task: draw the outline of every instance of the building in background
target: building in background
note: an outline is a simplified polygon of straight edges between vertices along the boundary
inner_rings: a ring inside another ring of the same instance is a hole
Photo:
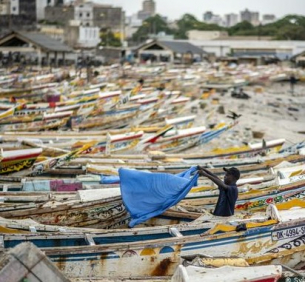
[[[63,25],[63,26],[67,25],[69,21],[74,19],[75,13],[75,7],[71,5],[70,6],[56,5],[54,6],[47,6],[45,9],[45,21],[50,24],[56,24]]]
[[[125,37],[127,38],[131,38],[134,33],[140,28],[143,22],[142,20],[138,19],[138,14],[133,14],[132,16],[126,17],[125,26]]]
[[[94,49],[101,42],[100,35],[100,31],[98,27],[82,26],[80,21],[75,20],[71,20],[65,27],[56,25],[40,25],[40,33],[48,36],[62,43],[66,44],[70,47],[74,49]]]
[[[264,16],[263,14],[262,20],[262,24],[264,25],[272,23],[276,21],[276,16],[272,14],[265,14]]]
[[[121,7],[114,7],[110,5],[98,5],[94,4],[93,9],[93,25],[103,29],[104,28],[109,29],[115,33],[124,33],[125,19],[125,12],[123,11]]]
[[[75,6],[74,13],[74,20],[79,22],[81,24],[79,25],[90,27],[94,26],[94,20],[93,15],[94,5],[91,4],[93,3],[83,3],[85,4],[80,4]]]
[[[0,30],[5,31],[5,29],[13,28],[34,29],[36,25],[37,19],[37,13],[36,0],[0,0]]]
[[[229,36],[227,31],[205,31],[195,30],[191,30],[186,33],[189,40],[215,40],[221,38],[228,38]]]
[[[201,61],[207,54],[201,48],[189,43],[185,41],[172,40],[168,41],[164,40],[151,40],[141,45],[136,48],[135,52],[141,61],[162,62],[172,62],[172,63],[176,62],[190,64],[196,61]]]
[[[143,3],[143,11],[147,12],[151,14],[151,16],[154,16],[156,12],[156,5],[154,0],[144,0]]]
[[[230,13],[231,14],[226,14],[225,17],[225,26],[227,27],[231,27],[235,25],[239,22],[238,14]]]
[[[46,19],[45,18],[45,9],[47,6],[51,6],[58,5],[58,1],[60,0],[36,0],[36,9],[37,19],[38,21]]]
[[[208,11],[204,13],[203,16],[203,21],[206,22],[210,22],[213,16],[213,12],[209,11]]]
[[[27,20],[34,22],[36,22],[37,19],[36,0],[11,0],[11,14],[14,15],[18,15],[25,18]]]
[[[270,58],[276,58],[280,60],[289,60],[295,55],[305,50],[305,41],[296,41],[290,40],[284,41],[272,40],[272,37],[268,40],[265,39],[257,40],[257,37],[253,37],[243,37],[243,39],[234,37],[228,37],[223,39],[207,40],[185,40],[188,42],[196,46],[201,48],[205,51],[218,57],[228,56],[232,57],[241,58],[263,58],[261,57]]]
[[[203,21],[208,24],[215,24],[220,26],[224,26],[224,22],[222,17],[220,15],[212,14],[214,13],[210,11],[206,11],[208,12],[204,13],[203,17]]]
[[[0,0],[0,15],[8,15],[9,13],[10,4],[10,0]]]
[[[156,4],[154,0],[144,0],[142,4],[142,10],[138,12],[138,19],[143,21],[150,17],[155,16],[156,12]]]
[[[244,9],[246,10],[240,12],[240,17],[241,21],[246,21],[250,23],[255,26],[260,24],[259,12],[252,12],[247,9]]]
[[[100,42],[101,41],[100,36],[100,31],[98,27],[86,26],[82,26],[80,21],[75,20],[71,20],[69,24],[64,30],[64,41],[66,44],[74,49],[91,49],[96,48],[96,47]]]
[[[52,23],[57,23],[63,25],[67,25],[72,20],[80,21],[80,25],[90,27],[97,27],[101,29],[108,29],[117,34],[124,35],[125,18],[125,14],[121,7],[114,7],[110,5],[99,5],[92,2],[82,3],[84,2],[76,2],[75,5],[65,5],[47,6],[45,10],[45,18],[47,22]]]
[[[39,32],[52,38],[63,43],[65,42],[65,31],[64,27],[62,27],[54,25],[40,25],[40,29]]]

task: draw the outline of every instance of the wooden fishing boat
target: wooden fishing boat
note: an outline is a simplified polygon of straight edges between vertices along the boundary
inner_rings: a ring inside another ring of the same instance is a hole
[[[85,119],[78,122],[74,120],[72,122],[72,128],[82,130],[90,128],[98,128],[102,129],[113,128],[120,128],[128,125],[129,121],[138,116],[138,108],[131,107],[130,110],[123,111],[116,114],[106,116],[94,117],[89,117]]]
[[[0,209],[0,216],[7,218],[19,219],[30,218],[43,224],[54,224],[64,226],[87,226],[99,228],[108,228],[129,218],[120,196],[109,197],[111,196],[89,201],[84,197],[81,196],[79,200],[72,200],[57,202],[52,202],[48,201],[45,203],[33,205],[20,205],[14,208],[6,205],[4,208]]]
[[[51,158],[35,163],[28,169],[14,173],[13,175],[16,176],[23,177],[31,175],[39,175],[61,166],[66,162],[70,161],[71,159],[88,150],[96,143],[94,142],[89,142],[77,150],[69,151],[58,156]],[[40,147],[39,149],[35,149],[40,151],[42,150]]]
[[[225,132],[237,124],[237,122],[228,125],[224,124],[220,124],[213,130],[205,132],[205,127],[199,127],[197,132],[197,128],[192,128],[178,131],[176,135],[170,137],[166,137],[172,133],[168,132],[164,137],[165,138],[160,138],[157,142],[148,147],[150,148],[148,149],[156,151],[157,150],[165,152],[171,151],[172,152],[177,152],[181,151],[197,146],[207,143],[213,139],[218,137]]]
[[[250,282],[276,282],[281,277],[282,273],[282,267],[273,265],[265,266],[237,267],[239,266],[224,266],[216,268],[211,268],[200,266],[194,266],[190,265],[186,267],[179,265],[172,278],[170,282],[199,282],[203,281],[220,282],[230,281],[239,282],[249,281]]]
[[[122,218],[122,220],[109,223],[108,229],[96,228],[66,226],[56,225],[55,224],[49,225],[40,223],[29,218],[21,219],[9,219],[0,217],[0,229],[1,233],[28,234],[32,232],[39,233],[61,233],[63,232],[71,234],[108,234],[116,230],[122,231],[122,228],[127,228],[131,218],[127,216]],[[146,221],[137,227],[138,231],[143,234],[149,230],[149,232],[160,232],[160,228],[162,228],[163,232],[167,232],[168,228],[176,228],[180,230],[190,230],[195,227],[188,226],[192,221],[197,220],[202,216],[202,213],[179,211],[169,209],[162,214]],[[52,197],[59,200],[64,198],[57,194],[52,193]],[[209,219],[205,219],[211,228],[212,224],[208,220],[213,224],[213,220]],[[38,198],[39,194],[36,199],[41,202],[43,201],[43,197]]]
[[[190,116],[188,116],[176,118],[171,119],[165,118],[165,121],[161,123],[154,124],[154,126],[158,126],[171,125],[178,129],[184,129],[192,127],[196,116],[192,115]]]
[[[286,183],[281,183],[280,185],[257,190],[253,190],[243,193],[239,193],[238,199],[235,206],[236,210],[252,210],[250,211],[260,210],[264,209],[268,204],[275,203],[279,203],[287,201],[294,198],[303,198],[305,194],[305,177],[294,177],[289,179]],[[186,196],[186,199],[181,202],[181,206],[204,206],[207,208],[211,208],[211,204],[216,204],[218,198],[217,195],[218,194],[215,190],[214,195],[215,196],[211,196],[212,193],[207,193],[203,192],[199,193],[191,193]],[[208,195],[205,197],[200,198],[201,195]]]
[[[0,114],[0,118],[1,120],[14,116],[15,112],[24,108],[24,104],[19,104],[21,105],[15,105],[5,111]]]
[[[200,165],[209,169],[214,173],[221,176],[224,172],[222,167],[234,166],[238,168],[243,175],[250,174],[256,174],[260,172],[268,172],[270,168],[275,166],[284,161],[287,161],[293,163],[299,163],[305,161],[305,155],[275,155],[264,157],[239,159],[203,160],[202,162],[198,160],[193,161],[192,159],[189,160],[180,158],[178,154],[176,158],[174,154],[168,155],[164,159],[164,155],[157,153],[158,154],[130,155],[110,155],[106,157],[98,156],[91,154],[86,155],[71,161],[71,165],[79,164],[84,165],[107,166],[112,169],[122,167],[128,167],[143,170],[147,170],[159,172],[178,173],[189,168],[191,166]],[[101,171],[101,175],[104,171],[104,167]],[[98,173],[98,166],[95,172]],[[184,153],[183,156],[187,156]],[[140,157],[138,161],[138,156]]]
[[[170,131],[157,141],[150,145],[147,149],[155,151],[157,150],[160,151],[170,151],[176,148],[176,149],[182,147],[180,146],[186,147],[186,143],[190,143],[192,144],[198,140],[202,133],[206,131],[206,127],[202,126],[203,127],[198,127],[186,129],[178,130],[176,134],[175,133],[175,131]],[[174,133],[174,135],[170,137],[170,135]]]
[[[37,148],[35,149],[28,149],[9,151],[3,152],[2,150],[0,157],[1,158],[0,165],[0,174],[6,174],[14,172],[17,172],[22,170],[31,168],[34,163],[39,155],[41,154],[42,150],[43,149]]]
[[[14,119],[12,122],[8,121],[6,121],[7,125],[1,125],[0,127],[2,131],[36,131],[48,129],[57,128],[64,126],[73,113],[73,111],[68,111],[66,112],[62,112],[51,114],[45,114],[33,117],[33,121],[25,119],[23,122],[17,122],[19,121],[14,122]]]
[[[303,164],[297,165],[291,165],[287,167],[281,166],[277,166],[272,168],[272,173],[277,174],[279,178],[283,179],[288,178],[299,175],[303,175],[305,171],[305,164],[301,163]]]
[[[255,219],[248,219],[215,223],[213,228],[206,228],[204,223],[195,225],[183,225],[178,228],[159,227],[151,229],[111,230],[103,234],[71,234],[67,233],[57,234],[2,234],[3,248],[12,248],[22,240],[29,241],[40,247],[62,272],[69,277],[85,278],[92,277],[98,278],[107,277],[135,277],[172,275],[180,262],[180,258],[197,254],[207,254],[214,257],[243,257],[250,264],[260,264],[280,263],[284,261],[287,266],[294,267],[302,263],[305,249],[304,235],[305,231],[305,221],[303,215],[304,203],[302,207],[287,211],[284,206],[278,209],[274,205],[269,206],[265,216]],[[131,262],[134,267],[130,268]]]
[[[247,157],[251,157],[260,154],[264,153],[265,154],[271,154],[279,152],[279,151],[284,143],[285,143],[285,139],[280,139],[276,140],[266,141],[264,145],[262,141],[261,143],[250,144],[246,146],[238,147],[231,147],[226,149],[216,148],[218,149],[213,149],[209,154],[205,155],[200,155],[200,159],[213,158],[226,158]]]
[[[138,131],[140,132],[131,132],[123,134],[111,135],[109,134],[105,137],[98,140],[96,140],[96,144],[95,145],[91,147],[90,151],[86,151],[86,153],[104,153],[108,155],[115,152],[125,151],[130,150],[137,146],[144,133],[143,131]],[[73,149],[78,148],[82,146],[88,142],[81,141],[77,141],[72,147]],[[91,139],[94,140],[94,138]]]
[[[52,83],[46,83],[48,84],[36,85],[35,85],[29,88],[25,88],[17,89],[18,88],[12,89],[1,89],[0,96],[1,97],[13,97],[11,96],[18,97],[24,97],[24,98],[28,97],[29,92],[31,95],[40,96],[41,96],[41,92],[38,91],[41,90],[45,89],[52,88],[57,85]]]
[[[59,119],[65,117],[69,112],[69,116],[74,115],[78,116],[78,118],[86,116],[92,113],[96,109],[102,109],[108,105],[108,104],[113,105],[118,99],[120,92],[110,92],[108,93],[103,93],[92,96],[87,97],[87,96],[72,100],[68,100],[63,102],[39,103],[31,104],[32,103],[27,103],[16,107],[14,104],[11,104],[11,108],[6,108],[6,112],[2,113],[0,117],[2,117],[1,124],[22,123],[18,126],[15,125],[17,131],[21,127],[23,123],[36,121],[47,120],[54,118]],[[8,130],[8,127],[3,129]],[[6,117],[5,119],[2,118]]]

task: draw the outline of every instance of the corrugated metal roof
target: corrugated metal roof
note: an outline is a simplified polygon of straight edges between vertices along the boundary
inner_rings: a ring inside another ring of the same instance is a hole
[[[47,51],[67,52],[68,52],[72,50],[66,45],[62,43],[57,40],[45,35],[40,33],[28,32],[17,32],[20,36],[25,38],[34,43],[38,45],[43,49]]]
[[[191,53],[196,54],[202,54],[207,53],[200,48],[192,44],[187,42],[175,41],[158,41],[160,44],[172,50],[173,52],[183,54],[191,52]]]

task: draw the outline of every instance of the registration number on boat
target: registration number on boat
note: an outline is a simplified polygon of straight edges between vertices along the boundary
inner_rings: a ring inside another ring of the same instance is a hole
[[[298,237],[301,236],[305,234],[305,226],[301,226],[303,227],[296,227],[283,230],[274,232],[272,232],[272,240],[276,241],[278,240],[282,240],[290,238]]]

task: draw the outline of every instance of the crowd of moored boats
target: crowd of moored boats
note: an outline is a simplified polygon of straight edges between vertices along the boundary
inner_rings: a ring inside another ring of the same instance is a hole
[[[182,282],[213,281],[277,281],[285,276],[304,278],[305,227],[305,141],[290,143],[280,136],[273,140],[264,140],[259,132],[233,145],[225,142],[224,136],[240,128],[239,120],[245,117],[232,112],[228,116],[218,99],[240,99],[229,92],[241,87],[266,88],[275,83],[288,81],[292,74],[302,82],[305,77],[305,71],[275,66],[215,66],[200,64],[191,66],[171,67],[164,65],[140,66],[125,66],[115,65],[97,68],[92,76],[82,70],[63,69],[30,69],[22,73],[14,69],[0,69],[0,245],[0,281],[20,281],[26,277],[35,281],[86,281],[108,279],[121,279]],[[119,169],[124,168],[161,173],[176,174],[198,165],[208,168],[218,176],[223,177],[223,167],[237,167],[243,176],[237,183],[239,195],[235,208],[235,215],[227,218],[211,215],[219,194],[217,187],[210,180],[199,178],[198,185],[192,189],[183,200],[163,213],[149,219],[133,228],[128,228],[131,217],[121,195]],[[222,137],[224,141],[220,149],[210,144]],[[27,266],[17,270],[16,265]]]

